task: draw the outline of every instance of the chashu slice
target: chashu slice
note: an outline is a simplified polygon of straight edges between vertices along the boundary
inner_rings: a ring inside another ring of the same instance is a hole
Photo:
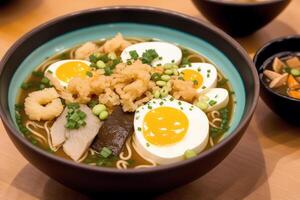
[[[86,124],[84,127],[80,127],[79,129],[66,130],[65,135],[67,137],[66,141],[63,146],[63,148],[64,152],[74,160],[77,161],[79,160],[89,147],[97,134],[102,124],[102,123],[98,118],[98,117],[94,115],[89,107],[85,105],[80,105],[80,109],[84,112],[86,113]]]
[[[55,147],[57,147],[64,143],[66,139],[65,132],[66,130],[65,125],[67,122],[67,121],[66,117],[68,108],[65,108],[63,112],[56,120],[53,124],[50,129],[50,133],[52,144]]]

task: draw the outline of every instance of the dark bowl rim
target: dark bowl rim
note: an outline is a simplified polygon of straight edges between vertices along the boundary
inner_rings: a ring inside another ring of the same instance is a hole
[[[266,0],[261,2],[249,3],[236,3],[228,1],[211,0],[201,0],[199,1],[204,1],[217,4],[220,5],[230,6],[239,7],[252,7],[266,5],[271,5],[277,3],[288,1],[292,1],[290,0]]]
[[[109,168],[86,165],[87,164],[79,164],[73,161],[58,157],[47,152],[33,145],[22,136],[14,125],[9,122],[8,116],[5,115],[4,108],[0,107],[0,116],[3,122],[8,129],[7,134],[13,134],[21,143],[40,155],[56,162],[61,163],[70,167],[79,168],[83,170],[89,170],[99,174],[101,172],[106,173],[110,173],[124,175],[129,174],[138,175],[136,174],[154,173],[182,167],[182,166],[187,165],[197,160],[205,157],[221,148],[227,144],[238,135],[249,122],[256,107],[259,96],[259,79],[254,65],[247,53],[236,41],[220,29],[204,21],[188,15],[177,12],[178,11],[145,6],[109,6],[107,7],[102,7],[82,10],[63,15],[41,24],[29,31],[16,41],[8,50],[0,62],[0,75],[2,74],[5,64],[13,52],[17,50],[20,45],[35,33],[47,28],[53,24],[65,20],[65,19],[75,15],[79,15],[91,12],[99,12],[107,10],[130,10],[133,12],[142,10],[151,12],[155,12],[158,14],[162,13],[169,15],[180,17],[211,30],[216,33],[232,46],[236,48],[247,64],[252,73],[253,81],[254,81],[253,86],[254,87],[253,96],[254,101],[250,102],[249,111],[244,114],[237,127],[223,140],[212,148],[204,152],[193,158],[167,165],[150,168],[124,170],[120,170],[115,168]]]
[[[253,58],[253,61],[256,67],[257,73],[260,75],[261,72],[259,71],[261,66],[257,66],[257,62],[258,58],[263,51],[271,46],[275,43],[281,43],[291,39],[300,39],[300,34],[294,34],[296,35],[291,35],[287,36],[279,37],[265,43],[255,54]],[[290,97],[280,94],[274,91],[266,85],[267,84],[263,81],[261,76],[258,77],[261,84],[267,91],[281,98],[289,100],[295,102],[299,102],[300,104],[300,100]]]

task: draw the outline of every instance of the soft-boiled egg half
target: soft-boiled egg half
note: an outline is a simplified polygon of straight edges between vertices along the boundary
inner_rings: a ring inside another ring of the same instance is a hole
[[[227,90],[223,88],[212,88],[210,89],[209,89],[199,96],[199,101],[206,103],[207,107],[205,110],[205,112],[210,112],[214,110],[219,110],[227,106],[227,105],[229,101],[229,94]]]
[[[154,66],[163,65],[169,63],[180,64],[182,57],[182,52],[180,48],[170,43],[164,42],[144,42],[140,43],[129,46],[122,51],[121,56],[122,61],[126,63],[127,61],[131,59],[130,51],[136,51],[140,58],[143,54],[147,50],[154,49],[158,55],[159,57],[152,61],[151,65]]]
[[[184,159],[184,153],[188,150],[192,150],[196,153],[201,152],[206,147],[209,136],[209,122],[207,116],[201,109],[186,102],[177,100],[170,96],[160,99],[153,99],[146,104],[138,108],[135,113],[134,124],[135,133],[133,139],[137,152],[143,157],[148,158],[161,165],[173,163]]]
[[[190,80],[194,82],[194,86],[197,90],[198,94],[205,90],[207,89],[216,87],[218,78],[218,74],[216,69],[212,64],[206,63],[191,63],[191,65],[180,68],[178,70],[182,75],[184,80]]]
[[[62,60],[54,63],[49,66],[46,71],[51,73],[53,77],[57,79],[60,83],[63,86],[67,86],[70,80],[75,77],[79,77],[84,78],[82,77],[87,77],[87,72],[91,71],[90,64],[92,64],[88,61],[82,60],[74,60],[68,59],[70,60]]]

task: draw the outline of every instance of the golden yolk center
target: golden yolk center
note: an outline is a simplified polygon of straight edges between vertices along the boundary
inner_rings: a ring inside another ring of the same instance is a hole
[[[201,74],[198,72],[194,70],[188,69],[186,69],[182,71],[183,75],[183,79],[185,80],[189,80],[193,82],[194,83],[194,87],[197,89],[201,86],[203,82],[203,78]]]
[[[56,75],[58,78],[58,79],[67,83],[73,78],[75,77],[79,77],[83,78],[86,77],[86,74],[89,70],[90,72],[90,67],[86,64],[82,62],[74,61],[70,61],[72,62],[67,62],[59,66],[56,71]]]
[[[152,110],[147,113],[144,119],[143,126],[143,134],[146,140],[150,143],[156,145],[168,145],[176,143],[182,140],[188,131],[189,123],[187,116],[180,110],[175,108],[169,107],[159,107]]]

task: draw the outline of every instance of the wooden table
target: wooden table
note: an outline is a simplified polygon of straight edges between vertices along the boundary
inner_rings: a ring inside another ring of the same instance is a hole
[[[231,154],[218,166],[202,178],[192,183],[157,197],[155,199],[252,199],[300,200],[300,129],[286,124],[270,111],[263,102],[259,101],[256,112],[244,137]],[[133,0],[27,0],[14,0],[12,4],[0,9],[0,58],[4,55],[5,51],[23,34],[39,24],[56,17],[70,12],[90,8],[112,5],[146,5],[175,10],[203,19],[199,13],[190,1],[174,0],[147,0],[143,1]],[[31,165],[20,155],[6,134],[1,121],[0,124],[0,200],[27,199],[45,199],[49,200],[88,199],[88,197],[67,188],[46,176]],[[300,1],[294,0],[284,12],[274,21],[263,29],[251,36],[238,40],[247,50],[251,56],[264,42],[279,36],[300,33]]]

